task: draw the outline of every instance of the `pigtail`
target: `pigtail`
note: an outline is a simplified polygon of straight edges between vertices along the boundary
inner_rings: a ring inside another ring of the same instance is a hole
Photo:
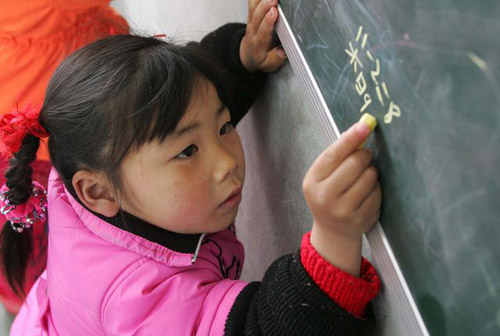
[[[0,234],[0,254],[2,266],[8,282],[16,294],[20,296],[25,294],[23,288],[26,267],[32,252],[32,230],[15,230],[16,224],[7,220],[4,225]],[[39,138],[28,133],[24,138],[21,146],[19,150],[10,161],[10,166],[6,174],[6,186],[8,187],[7,198],[12,205],[20,205],[25,204],[32,195],[33,185],[31,164],[35,161],[40,142]]]

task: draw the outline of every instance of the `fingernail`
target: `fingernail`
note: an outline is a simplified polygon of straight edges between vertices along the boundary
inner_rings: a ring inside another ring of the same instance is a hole
[[[268,12],[268,14],[266,14],[270,17],[273,17],[274,16],[275,8],[276,7],[272,7]]]
[[[371,131],[369,127],[366,123],[362,122],[358,122],[355,127],[355,131],[360,135],[363,137],[366,137]]]
[[[277,52],[278,57],[283,58],[287,58],[287,57],[286,53],[282,47],[278,47],[276,52]]]

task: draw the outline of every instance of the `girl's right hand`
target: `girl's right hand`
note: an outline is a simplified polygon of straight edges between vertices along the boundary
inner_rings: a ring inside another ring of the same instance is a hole
[[[359,149],[371,131],[366,124],[358,122],[343,134],[340,139],[328,147],[314,162],[304,178],[303,185],[303,193],[314,220],[311,236],[311,243],[318,252],[322,256],[333,265],[358,277],[361,260],[362,235],[368,231],[377,221],[380,213],[381,199],[381,192],[376,169],[371,165],[372,155],[368,149]]]

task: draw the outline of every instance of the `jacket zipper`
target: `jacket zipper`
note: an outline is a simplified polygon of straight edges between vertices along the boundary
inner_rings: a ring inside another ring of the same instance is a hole
[[[202,243],[203,240],[206,235],[205,233],[202,233],[200,237],[194,254],[191,260],[192,264],[193,263],[197,260],[198,256]]]

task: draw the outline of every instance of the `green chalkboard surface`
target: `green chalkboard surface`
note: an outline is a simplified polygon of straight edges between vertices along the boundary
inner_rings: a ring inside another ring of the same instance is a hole
[[[384,193],[381,223],[429,332],[434,335],[500,335],[500,0],[280,0],[281,7],[340,131],[344,130],[357,121],[363,112],[370,112],[379,122],[372,145]]]

